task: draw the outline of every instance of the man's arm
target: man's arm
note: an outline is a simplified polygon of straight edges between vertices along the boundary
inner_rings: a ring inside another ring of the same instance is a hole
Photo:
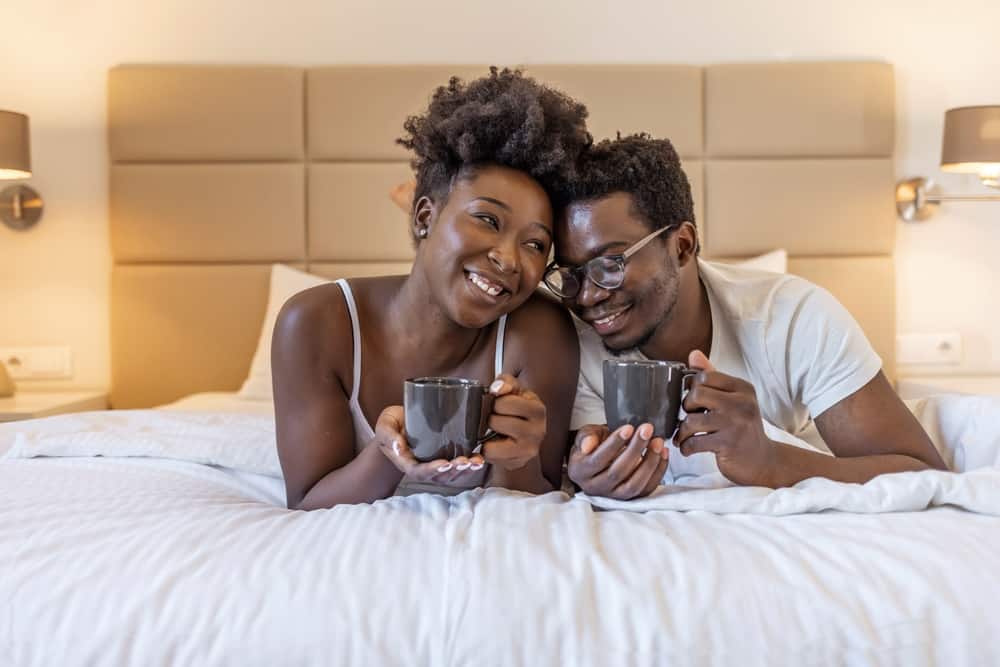
[[[840,481],[863,483],[883,473],[930,469],[946,470],[946,466],[930,439],[917,420],[896,394],[884,374],[880,371],[869,383],[815,418],[817,428],[835,458],[787,445],[779,445],[779,464],[776,468],[772,486],[788,486],[810,477],[821,476]]]
[[[696,351],[691,354],[690,365],[707,369],[698,375],[683,405],[690,412],[675,438],[684,456],[708,450],[714,452],[721,473],[736,484],[776,487],[790,486],[810,477],[824,477],[838,481],[863,483],[880,474],[932,468],[945,470],[945,464],[918,422],[896,395],[881,371],[859,390],[835,404],[816,418],[817,427],[835,457],[773,441],[766,437],[754,389],[748,382],[715,371],[704,355]]]

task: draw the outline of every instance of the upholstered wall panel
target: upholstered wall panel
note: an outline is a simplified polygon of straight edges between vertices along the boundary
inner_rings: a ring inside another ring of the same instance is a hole
[[[789,259],[788,272],[803,277],[829,290],[857,320],[883,362],[883,369],[891,381],[895,378],[895,276],[892,256],[857,256],[840,258],[805,258],[793,257]]]
[[[747,255],[783,247],[792,255],[849,255],[890,254],[894,248],[895,218],[893,203],[893,164],[889,159],[840,159],[836,160],[711,160],[706,162],[706,214],[709,220],[705,230],[706,251],[713,255]]]
[[[305,259],[305,222],[304,167],[299,163],[269,164],[121,164],[112,166],[110,181],[110,212],[113,252],[117,262],[301,261]]]
[[[197,391],[237,389],[245,377],[260,330],[271,262],[293,263],[330,278],[407,273],[413,256],[407,218],[387,197],[391,188],[410,177],[409,154],[394,143],[407,116],[424,110],[434,89],[454,75],[469,79],[486,73],[486,66],[342,66],[309,68],[257,66],[165,66],[117,66],[108,76],[111,182],[113,399],[117,407],[151,406]],[[894,246],[892,72],[888,65],[868,63],[789,63],[700,67],[685,65],[567,65],[526,67],[528,74],[561,88],[588,105],[596,138],[643,130],[673,140],[692,188],[705,256],[746,256],[782,247],[790,252],[790,270],[829,288],[855,314],[892,374],[895,318],[891,252]]]
[[[404,275],[409,274],[412,262],[318,262],[309,265],[309,272],[333,280],[343,278],[357,278],[387,275]]]
[[[527,67],[526,72],[540,80],[553,85],[586,104],[590,113],[588,126],[596,140],[615,137],[617,132],[624,134],[646,132],[658,137],[669,138],[682,158],[702,156],[703,152],[703,67],[682,65],[548,65]]]
[[[706,152],[711,157],[835,157],[887,157],[892,155],[894,140],[894,88],[892,67],[884,63],[791,63],[718,65],[708,67],[705,74]]]
[[[409,218],[391,200],[388,193],[394,185],[411,178],[411,170],[406,163],[314,163],[309,167],[308,206],[309,260],[368,261],[378,262],[410,259],[413,255],[413,245],[408,226]]]
[[[687,177],[691,189],[694,202],[695,221],[700,230],[700,234],[704,235],[705,211],[705,172],[704,174],[705,164],[697,160],[684,160],[682,163],[682,169]]]
[[[303,69],[290,67],[271,67],[147,65],[118,66],[110,71],[108,81],[109,145],[113,161],[254,161],[299,160],[303,154]]]
[[[488,66],[441,66],[341,66],[311,68],[307,74],[308,154],[312,160],[371,161],[407,161],[412,156],[394,141],[403,135],[403,123],[408,116],[423,111],[437,87],[448,83],[450,76],[459,76],[467,80],[488,73]]]
[[[112,272],[112,405],[116,408],[146,407],[165,403],[198,391],[236,391],[246,377],[258,339],[268,297],[270,264],[208,266],[117,265]]]

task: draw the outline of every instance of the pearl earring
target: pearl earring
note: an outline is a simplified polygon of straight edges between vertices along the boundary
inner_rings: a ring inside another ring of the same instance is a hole
[[[428,236],[428,232],[427,228],[420,228],[417,233],[417,236],[422,239],[426,238]]]

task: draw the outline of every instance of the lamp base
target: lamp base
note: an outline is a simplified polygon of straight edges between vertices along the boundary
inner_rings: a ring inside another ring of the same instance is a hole
[[[24,185],[13,185],[0,192],[0,219],[8,226],[16,230],[24,230],[30,228],[40,220],[44,209],[44,205],[40,195],[33,189]]]
[[[939,204],[932,200],[938,196],[937,189],[930,180],[920,177],[898,181],[895,193],[896,209],[900,218],[906,222],[923,221],[929,219],[937,210]]]

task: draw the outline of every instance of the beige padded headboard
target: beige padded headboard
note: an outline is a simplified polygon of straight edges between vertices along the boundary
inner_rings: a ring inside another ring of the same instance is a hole
[[[285,262],[331,278],[406,272],[413,255],[404,217],[386,196],[391,187],[409,177],[408,155],[394,143],[406,115],[424,108],[432,90],[453,74],[471,78],[485,73],[486,66],[347,66],[315,67],[127,65],[112,69],[108,79],[111,232],[114,263],[112,283],[112,403],[117,408],[152,406],[198,391],[236,391],[247,374],[265,310],[270,263]],[[527,72],[580,98],[591,110],[590,128],[597,138],[638,131],[669,137],[679,150],[694,191],[705,256],[731,259],[783,247],[790,253],[790,270],[830,289],[858,319],[893,377],[895,336],[893,172],[894,84],[889,64],[851,62],[711,65],[592,65],[527,67]]]

